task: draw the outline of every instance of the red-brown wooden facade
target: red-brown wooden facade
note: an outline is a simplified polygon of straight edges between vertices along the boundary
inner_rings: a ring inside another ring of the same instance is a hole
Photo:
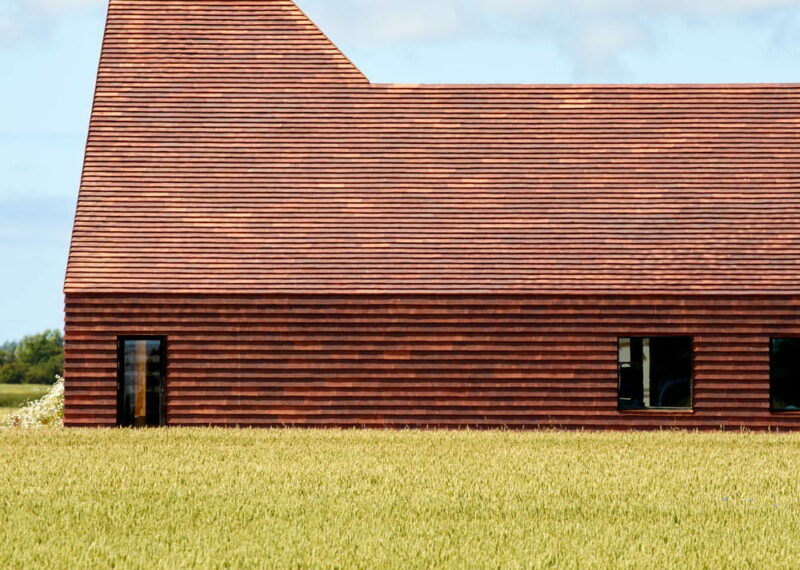
[[[631,427],[800,427],[800,415],[769,411],[769,339],[800,334],[800,85],[614,86],[424,86],[371,84],[289,0],[111,0],[65,286],[66,296],[66,423],[74,427],[116,424],[117,338],[129,335],[167,336],[167,424],[172,425]],[[692,411],[618,411],[617,406],[617,339],[621,336],[688,335],[695,339]]]

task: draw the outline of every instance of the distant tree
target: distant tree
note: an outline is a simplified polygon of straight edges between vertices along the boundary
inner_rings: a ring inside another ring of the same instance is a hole
[[[0,351],[0,383],[26,383],[51,384],[55,382],[56,375],[62,375],[64,358],[63,351],[64,340],[60,330],[47,330],[41,333],[24,337],[20,342],[6,343]],[[13,353],[6,349],[13,347]]]
[[[0,367],[0,383],[11,384],[20,384],[24,382],[28,370],[26,366],[15,360],[13,360],[1,366]]]
[[[41,333],[24,337],[16,348],[15,353],[16,359],[28,365],[37,365],[48,361],[55,357],[63,354],[63,349],[64,341],[61,332],[57,330],[47,330]]]
[[[5,364],[14,360],[14,356],[13,351],[6,350],[0,347],[0,366],[6,365]]]

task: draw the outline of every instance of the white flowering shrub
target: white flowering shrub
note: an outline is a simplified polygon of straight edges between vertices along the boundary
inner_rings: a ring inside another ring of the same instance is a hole
[[[57,381],[49,392],[40,399],[27,404],[1,422],[0,427],[7,428],[17,427],[22,428],[32,428],[63,425],[64,405],[64,381],[63,377],[57,377]]]

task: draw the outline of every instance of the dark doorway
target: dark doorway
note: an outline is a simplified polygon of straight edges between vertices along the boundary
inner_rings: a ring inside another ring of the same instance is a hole
[[[119,339],[119,389],[118,420],[119,426],[128,427],[163,426],[166,422],[165,398],[166,384],[166,337],[124,337]]]

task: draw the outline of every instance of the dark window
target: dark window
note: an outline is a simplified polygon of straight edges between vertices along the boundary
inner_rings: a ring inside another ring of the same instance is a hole
[[[771,340],[771,408],[775,411],[800,411],[800,338],[777,338]]]
[[[119,425],[124,426],[159,426],[165,423],[164,399],[166,363],[166,341],[162,338],[122,338],[119,342],[119,368],[120,372],[119,387]]]
[[[659,409],[692,408],[692,339],[688,337],[633,337],[619,339],[619,409]]]

